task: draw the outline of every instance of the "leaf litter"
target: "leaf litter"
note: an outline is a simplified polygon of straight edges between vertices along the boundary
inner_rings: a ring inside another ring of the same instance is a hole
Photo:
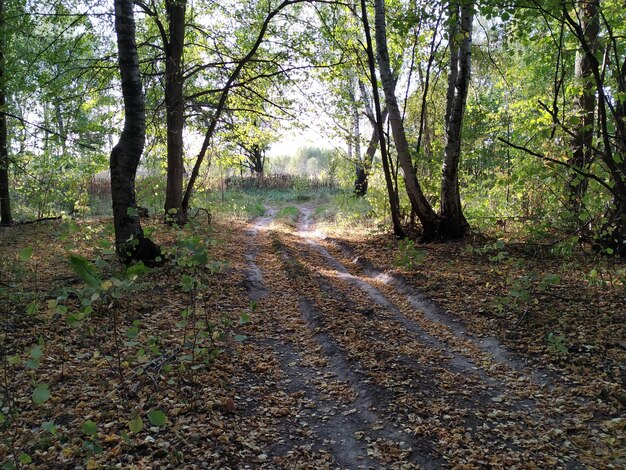
[[[215,340],[221,351],[209,366],[176,374],[186,347],[178,325],[183,306],[190,304],[188,294],[180,291],[179,272],[170,266],[149,273],[118,313],[120,324],[113,326],[108,305],[95,312],[88,330],[69,327],[43,304],[64,286],[81,284],[63,259],[63,249],[50,235],[51,229],[36,225],[20,228],[19,239],[1,233],[7,256],[21,257],[25,239],[36,239],[26,263],[32,273],[22,276],[29,295],[6,300],[2,336],[5,357],[16,354],[41,362],[39,367],[11,366],[14,399],[21,411],[10,428],[2,428],[12,441],[0,443],[0,461],[19,449],[34,467],[213,468],[621,468],[625,461],[623,385],[619,374],[624,360],[619,293],[598,296],[592,289],[572,289],[583,298],[556,301],[543,292],[529,324],[511,328],[511,319],[498,317],[489,301],[505,289],[502,272],[516,267],[486,264],[479,256],[462,254],[462,246],[428,246],[428,261],[414,270],[401,272],[387,261],[393,259],[391,243],[382,238],[324,240],[310,221],[311,209],[302,206],[299,227],[273,222],[273,213],[250,224],[217,219],[201,236],[221,239],[223,243],[210,246],[213,259],[229,259],[229,266],[207,277],[208,289],[194,300],[214,323],[230,318],[222,328],[233,333]],[[542,339],[555,325],[564,326],[552,311],[559,311],[573,323],[563,333],[572,352],[564,356],[550,353]],[[140,326],[122,346],[124,386],[120,385],[114,362],[113,328],[129,332],[137,320]],[[138,356],[134,340],[157,347],[153,355]],[[36,315],[22,313],[32,299],[42,300]],[[173,233],[158,241],[164,246],[175,245]],[[576,286],[573,274],[562,278],[568,287]],[[385,282],[385,276],[400,276],[403,283]],[[5,264],[1,282],[12,282]],[[435,303],[441,304],[441,312],[431,312]],[[603,316],[596,320],[586,308]]]

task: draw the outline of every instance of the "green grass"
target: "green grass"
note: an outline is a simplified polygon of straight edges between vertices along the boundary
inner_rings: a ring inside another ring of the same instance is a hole
[[[305,202],[311,202],[315,205],[328,203],[339,194],[340,190],[323,188],[319,189],[296,188],[287,190],[269,189],[256,189],[244,190],[236,189],[224,191],[223,200],[221,192],[217,191],[204,193],[196,193],[193,206],[205,207],[213,212],[229,216],[246,219],[263,216],[267,207],[292,207],[284,214],[283,218],[294,218],[293,210],[297,210],[293,205]]]
[[[266,210],[264,203],[264,198],[254,192],[234,191],[225,191],[223,200],[220,192],[202,193],[198,193],[194,199],[194,205],[207,208],[213,213],[221,214],[225,216],[246,219],[250,219],[264,215]]]
[[[290,225],[295,225],[297,221],[299,215],[299,211],[296,207],[292,206],[287,206],[282,208],[281,208],[277,214],[276,218]]]
[[[335,195],[316,207],[314,213],[315,218],[323,222],[330,222],[340,224],[348,224],[353,222],[357,223],[365,220],[369,218],[372,210],[370,205],[367,199],[354,197],[352,194],[344,192]]]

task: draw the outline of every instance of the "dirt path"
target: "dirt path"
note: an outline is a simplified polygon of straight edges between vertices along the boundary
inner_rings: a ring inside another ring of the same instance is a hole
[[[268,447],[256,458],[263,468],[423,468],[474,467],[529,468],[585,468],[577,447],[595,430],[581,420],[565,418],[573,399],[546,372],[529,370],[523,358],[508,351],[495,338],[479,339],[472,337],[462,325],[402,282],[350,258],[350,247],[324,238],[310,223],[311,210],[303,206],[297,231],[273,222],[274,211],[252,224],[247,232],[247,275],[244,285],[249,298],[255,303],[256,320],[247,333],[257,356],[249,365],[248,380],[238,393],[262,389],[246,411],[252,415],[273,396],[268,422]],[[259,364],[272,363],[271,381],[258,375]]]

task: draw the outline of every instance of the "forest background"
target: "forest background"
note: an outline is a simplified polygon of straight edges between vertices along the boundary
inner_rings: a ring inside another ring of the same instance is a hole
[[[583,240],[610,254],[622,252],[624,237],[624,81],[623,6],[618,2],[556,2],[444,3],[378,2],[376,29],[367,47],[360,5],[331,2],[286,1],[221,4],[214,2],[136,2],[138,59],[145,95],[147,139],[138,177],[138,200],[153,213],[175,210],[183,220],[195,185],[200,198],[220,179],[235,175],[305,174],[332,179],[334,185],[367,196],[374,218],[395,220],[393,229],[400,234],[399,223],[419,221],[427,233],[439,206],[443,222],[451,218],[457,229],[436,228],[441,237],[464,235],[467,228],[522,225],[528,234],[556,233],[568,241]],[[46,6],[6,0],[2,6],[3,25],[2,122],[2,197],[4,222],[70,214],[105,214],[108,210],[106,169],[123,117],[111,6],[97,2],[55,2]],[[267,151],[281,138],[286,129],[312,129],[326,138],[325,151],[311,149],[267,159]],[[375,158],[378,120],[383,124],[385,155]],[[372,71],[380,66],[381,90],[372,89]],[[452,215],[444,212],[448,195],[457,207]],[[374,94],[381,94],[377,117]],[[194,183],[202,171],[202,184]]]
[[[549,363],[557,391],[542,404],[547,411],[565,401],[571,408],[561,413],[574,424],[554,436],[577,435],[566,459],[620,465],[624,460],[625,353],[624,330],[626,219],[626,10],[623,0],[384,1],[284,0],[231,1],[195,0],[57,0],[50,2],[0,0],[0,220],[1,224],[0,297],[3,307],[0,428],[3,432],[0,460],[8,468],[61,461],[96,466],[110,458],[133,462],[161,458],[160,441],[147,441],[142,432],[161,433],[170,441],[192,443],[187,430],[168,428],[177,416],[196,417],[203,397],[215,405],[206,413],[238,423],[232,391],[246,382],[227,382],[240,357],[264,360],[261,345],[281,312],[259,312],[248,272],[254,256],[265,257],[264,276],[292,275],[266,290],[273,295],[305,295],[292,287],[312,281],[327,271],[273,265],[289,251],[303,264],[316,257],[290,238],[314,223],[330,235],[327,248],[333,256],[372,260],[384,270],[396,270],[460,318],[475,337],[496,337],[526,357],[534,370]],[[139,404],[100,424],[98,410],[84,411],[85,395],[103,389],[116,407],[132,396]],[[365,308],[363,322],[388,335],[386,343],[406,333],[404,324],[392,328]],[[249,447],[225,447],[224,462],[250,462]],[[443,436],[442,453],[458,464],[443,425],[428,431]],[[359,348],[368,329],[356,329],[353,355],[370,353]],[[269,239],[251,219],[273,224],[279,225]],[[328,336],[342,322],[329,307]],[[75,400],[59,400],[71,383],[77,384]],[[297,327],[303,336],[319,327],[311,322]],[[408,348],[402,345],[387,355],[400,359]],[[175,451],[167,455],[174,466],[185,459]],[[246,381],[265,377],[242,368]],[[476,365],[496,374],[482,355]],[[162,291],[163,306],[147,301]],[[532,447],[537,462],[549,454]],[[505,390],[516,381],[507,376]]]

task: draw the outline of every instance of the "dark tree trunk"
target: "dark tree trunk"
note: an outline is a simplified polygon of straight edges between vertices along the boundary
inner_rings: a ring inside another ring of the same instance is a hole
[[[405,237],[405,233],[403,229],[400,221],[399,198],[394,186],[393,179],[389,163],[389,158],[387,154],[387,148],[385,144],[385,139],[383,118],[378,91],[378,86],[375,69],[375,61],[368,17],[366,1],[361,0],[361,4],[362,20],[365,32],[369,71],[376,117],[375,124],[378,132],[381,151],[381,156],[390,205],[390,210],[393,224],[394,234],[399,237]]]
[[[265,158],[265,153],[263,149],[261,149],[259,145],[253,145],[251,153],[252,163],[252,169],[257,177],[262,177],[264,172]]]
[[[363,197],[367,194],[368,186],[368,174],[365,169],[364,162],[360,161],[356,163],[355,177],[356,175],[354,186],[354,195],[358,197]]]
[[[379,138],[378,129],[376,124],[376,120],[371,116],[368,110],[368,116],[372,123],[372,134],[361,163],[357,168],[355,186],[355,195],[362,197],[367,194],[369,183],[369,177],[375,155],[379,142]],[[383,123],[387,120],[387,110],[383,109],[381,114],[381,118]]]
[[[381,79],[392,132],[400,166],[403,171],[406,190],[413,209],[422,224],[423,232],[422,238],[426,241],[430,241],[438,236],[439,217],[435,212],[423,193],[415,173],[410,154],[408,143],[404,129],[401,112],[395,94],[395,82],[391,69],[387,44],[385,10],[384,0],[375,0],[375,27],[378,58]]]
[[[166,81],[165,92],[167,139],[167,182],[165,207],[166,219],[179,224],[185,224],[188,215],[183,208],[183,184],[184,172],[183,149],[184,109],[182,59],[184,46],[185,26],[186,0],[166,0],[166,7],[169,29],[169,37],[165,45],[166,59]]]
[[[449,30],[450,52],[450,70],[448,82],[445,123],[446,146],[442,171],[440,221],[439,234],[442,238],[450,239],[463,237],[470,227],[463,214],[460,196],[458,175],[461,152],[461,139],[471,68],[471,39],[474,10],[473,3],[466,3],[452,2],[450,6],[450,17],[452,22]]]
[[[606,83],[607,77],[613,77],[617,83],[613,86],[619,92],[626,91],[626,59],[622,59],[617,48],[617,39],[608,27],[606,31],[610,38],[609,44],[611,56],[623,60],[623,64],[617,61],[610,63],[614,68],[613,73],[608,75],[594,52],[593,45],[589,42],[587,33],[578,20],[573,18],[568,9],[567,5],[563,4],[563,15],[568,25],[575,36],[588,62],[593,80],[597,101],[597,130],[601,143],[597,144],[598,155],[601,159],[611,179],[611,184],[604,186],[612,193],[613,203],[606,213],[601,228],[595,236],[595,247],[600,248],[606,248],[626,256],[626,126],[623,103],[618,106],[613,106],[607,92],[611,87]],[[597,180],[603,184],[602,179]]]
[[[355,81],[351,78],[349,86],[350,87],[349,91],[351,102],[351,106],[353,126],[353,134],[351,140],[354,145],[354,154],[353,159],[355,162],[355,173],[354,194],[358,197],[364,196],[367,190],[367,175],[361,153],[361,142],[360,119],[358,104],[357,99]]]
[[[10,225],[12,222],[10,199],[8,141],[7,122],[6,114],[4,114],[6,105],[6,87],[5,64],[5,49],[6,45],[5,36],[5,17],[4,0],[0,0],[0,225]]]
[[[581,93],[575,98],[575,107],[580,121],[575,127],[572,141],[573,149],[573,154],[568,163],[581,170],[587,171],[593,160],[593,142],[596,104],[594,80],[591,63],[581,46],[576,54],[575,71],[575,79],[581,87]],[[584,1],[581,6],[581,25],[590,48],[595,53],[597,49],[597,39],[599,31],[599,21],[598,0]],[[568,179],[566,187],[566,196],[572,211],[577,214],[583,209],[583,199],[588,186],[588,179],[573,171]]]
[[[10,225],[12,222],[12,217],[10,199],[9,170],[8,144],[7,141],[7,120],[5,114],[0,113],[0,225]],[[5,98],[4,91],[0,89],[0,110],[4,110],[5,102]],[[0,73],[0,81],[1,79],[1,71]]]
[[[135,181],[136,173],[145,142],[145,104],[140,75],[136,42],[133,4],[133,0],[114,0],[115,10],[115,28],[117,36],[118,56],[125,115],[124,127],[118,143],[112,150],[110,158],[111,185],[116,246],[117,254],[123,262],[142,261],[148,265],[153,265],[160,261],[161,252],[158,246],[144,236],[139,219],[135,196]]]
[[[355,194],[361,197],[366,195],[369,186],[368,181],[376,151],[378,147],[379,140],[378,129],[376,121],[376,117],[371,105],[367,92],[363,83],[359,79],[359,87],[365,108],[365,113],[372,126],[372,134],[362,161],[361,168],[357,167],[357,171],[355,185]],[[383,123],[387,120],[388,113],[385,107],[380,115]],[[356,192],[357,187],[362,191]]]
[[[616,130],[616,145],[623,158],[623,163],[626,167],[626,100],[622,99],[623,100],[618,100],[615,106],[616,110],[615,112]],[[617,89],[621,96],[626,96],[626,57],[624,57],[622,64],[618,68],[618,84]]]

